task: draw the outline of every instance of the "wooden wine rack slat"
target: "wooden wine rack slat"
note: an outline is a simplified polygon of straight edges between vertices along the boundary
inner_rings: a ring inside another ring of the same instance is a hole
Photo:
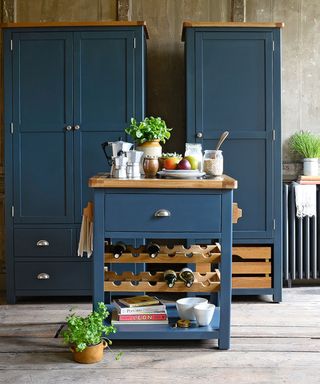
[[[112,246],[106,246],[106,251],[104,259],[105,263],[216,263],[220,262],[221,253],[220,244],[215,244],[202,247],[199,245],[193,245],[186,249],[183,245],[177,245],[172,248],[165,246],[160,246],[160,252],[156,258],[151,258],[149,254],[145,252],[145,247],[135,248],[128,246],[127,248],[128,252],[123,253],[118,259],[114,258],[112,251]]]
[[[177,281],[173,287],[169,288],[164,280],[163,272],[157,272],[154,274],[150,274],[150,272],[141,272],[140,274],[136,275],[130,272],[125,272],[119,275],[114,272],[105,272],[106,281],[104,283],[104,290],[111,292],[121,291],[140,292],[142,291],[147,292],[215,292],[219,290],[220,286],[220,277],[218,271],[214,272],[209,272],[202,274],[195,272],[195,280],[193,284],[189,289],[182,281]]]
[[[105,271],[105,281],[151,281],[156,282],[165,281],[164,276],[164,272],[157,272],[153,273],[147,272],[140,272],[139,274],[135,274],[131,271],[127,271],[119,274],[113,271]],[[218,270],[214,272],[210,272],[202,273],[194,272],[194,282],[218,281],[220,280]]]
[[[191,288],[186,287],[182,281],[177,281],[173,287],[169,288],[164,280],[164,272],[156,272],[154,275],[149,272],[142,272],[136,276],[131,272],[124,272],[118,275],[116,272],[105,272],[105,280],[104,287],[105,291],[115,292],[116,291],[124,291],[139,292],[139,291],[152,292],[215,292],[219,290],[220,286],[220,280],[218,271],[214,272],[208,272],[203,274],[195,272],[195,280]]]

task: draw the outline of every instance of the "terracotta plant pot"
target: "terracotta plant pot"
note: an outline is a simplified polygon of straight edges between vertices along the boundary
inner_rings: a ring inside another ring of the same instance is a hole
[[[86,364],[96,363],[102,360],[103,356],[103,352],[104,350],[107,346],[107,342],[103,339],[99,344],[87,347],[86,349],[81,352],[77,352],[74,347],[70,347],[70,348],[73,353],[73,357],[75,362]]]

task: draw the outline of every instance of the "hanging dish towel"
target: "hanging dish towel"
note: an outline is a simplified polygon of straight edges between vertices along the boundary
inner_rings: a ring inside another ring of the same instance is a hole
[[[296,212],[296,216],[300,218],[307,216],[309,217],[316,216],[316,185],[301,185],[295,182],[293,184],[295,190]]]
[[[82,256],[86,252],[89,259],[92,254],[93,250],[93,203],[89,201],[87,207],[84,208],[83,213],[81,226],[79,242],[78,247],[78,256],[84,257]]]

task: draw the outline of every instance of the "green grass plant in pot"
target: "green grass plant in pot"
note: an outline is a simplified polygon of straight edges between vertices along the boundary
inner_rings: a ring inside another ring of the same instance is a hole
[[[72,313],[66,317],[67,329],[62,334],[65,343],[69,344],[75,361],[81,363],[96,363],[103,359],[103,350],[113,343],[106,337],[110,334],[116,332],[116,328],[111,325],[105,325],[105,320],[109,314],[106,306],[104,303],[100,302],[97,310],[92,312],[85,317]],[[120,358],[121,352],[116,356],[116,360]]]
[[[289,142],[289,146],[291,150],[295,153],[299,155],[303,158],[303,174],[309,176],[318,176],[318,171],[320,152],[320,137],[310,132],[306,131],[296,132],[290,139]]]
[[[145,156],[153,156],[160,157],[162,153],[162,148],[160,143],[164,143],[170,138],[171,134],[170,132],[172,129],[167,127],[166,122],[159,117],[154,117],[146,117],[143,121],[137,122],[135,118],[131,118],[131,122],[130,126],[125,129],[125,132],[131,136],[135,141],[137,145],[136,150],[143,151]]]

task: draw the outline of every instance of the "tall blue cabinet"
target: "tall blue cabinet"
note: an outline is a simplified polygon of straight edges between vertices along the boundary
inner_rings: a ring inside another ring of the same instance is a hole
[[[109,22],[111,23],[53,24],[10,24],[4,27],[4,99],[5,163],[7,300],[13,304],[18,296],[91,295],[91,261],[77,257],[77,247],[82,210],[93,197],[87,185],[89,176],[107,169],[108,165],[101,148],[101,142],[118,140],[121,135],[124,139],[124,128],[129,125],[132,115],[141,121],[145,114],[145,85],[146,27],[143,22],[131,22],[125,23]]]
[[[204,149],[214,149],[222,132],[229,131],[230,135],[223,145],[224,167],[225,173],[238,180],[240,186],[234,193],[234,200],[243,210],[243,217],[234,227],[233,239],[234,253],[245,257],[240,261],[248,263],[248,274],[246,279],[239,279],[235,272],[245,269],[234,265],[233,294],[271,294],[276,302],[281,301],[282,278],[281,273],[281,143],[280,76],[280,31],[282,23],[203,23],[184,22],[186,78],[187,141],[201,143]],[[255,270],[252,262],[270,262]],[[261,275],[262,270],[270,273]],[[269,252],[271,256],[263,256]]]

